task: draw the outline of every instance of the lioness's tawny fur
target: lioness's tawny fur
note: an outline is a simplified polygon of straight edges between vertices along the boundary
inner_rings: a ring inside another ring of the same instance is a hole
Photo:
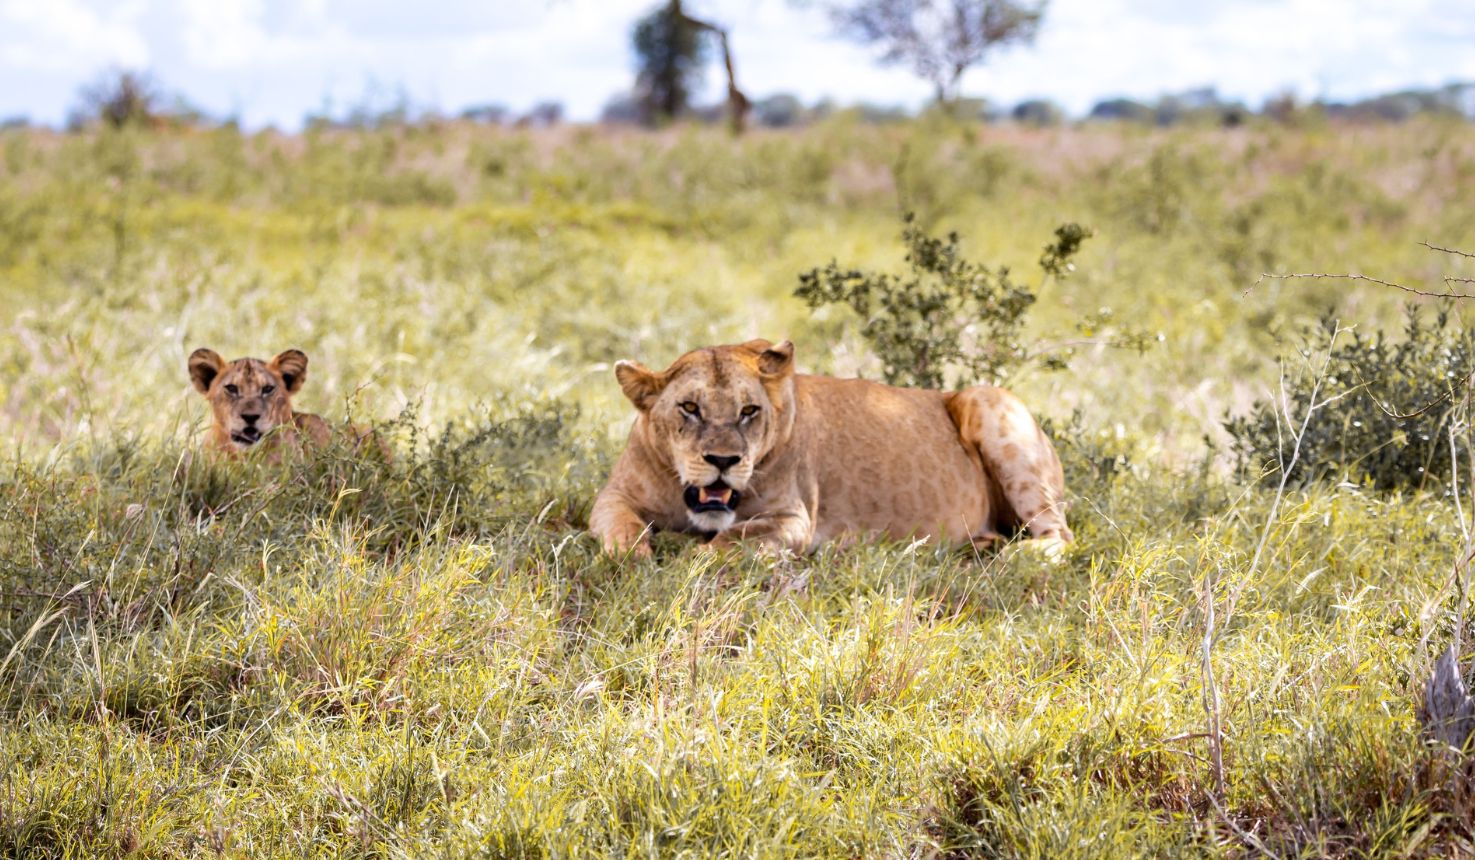
[[[756,340],[688,352],[661,373],[627,361],[615,365],[619,384],[638,412],[627,446],[594,503],[589,526],[608,552],[648,554],[652,528],[712,535],[715,544],[744,540],[806,553],[837,536],[873,534],[987,544],[1022,526],[1034,537],[1063,543],[1072,537],[1064,517],[1064,475],[1053,447],[1019,399],[1002,389],[982,385],[957,392],[898,388],[869,381],[795,374],[792,344]]]

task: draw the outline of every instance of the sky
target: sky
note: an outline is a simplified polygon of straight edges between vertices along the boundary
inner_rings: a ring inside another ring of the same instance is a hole
[[[248,127],[296,128],[310,112],[340,113],[357,104],[387,105],[402,94],[415,106],[454,113],[468,106],[495,103],[521,111],[541,101],[560,101],[572,120],[594,120],[610,96],[629,89],[633,75],[628,32],[652,0],[0,0],[0,118],[23,116],[49,125],[63,122],[81,87],[118,68],[149,70],[163,88],[218,116],[234,116]],[[965,75],[962,92],[1005,105],[1035,97],[1052,98],[1076,115],[1104,97],[1146,98],[1206,86],[1255,106],[1286,90],[1305,98],[1347,99],[1399,89],[1475,80],[1475,0],[1052,0],[1036,45],[1002,52]],[[820,0],[687,0],[687,10],[730,27],[740,86],[752,97],[787,91],[810,103],[822,97],[915,107],[929,98],[932,89],[902,67],[879,66],[875,51],[834,38]],[[708,98],[715,102],[724,90],[717,67],[707,75]]]

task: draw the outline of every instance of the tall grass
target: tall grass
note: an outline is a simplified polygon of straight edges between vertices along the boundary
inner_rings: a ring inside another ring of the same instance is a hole
[[[1449,498],[1316,483],[1288,491],[1267,531],[1271,492],[1236,476],[1204,436],[1275,383],[1276,336],[1334,306],[1342,319],[1389,327],[1401,298],[1307,283],[1247,288],[1264,268],[1450,273],[1415,241],[1457,243],[1475,221],[1475,131],[1462,124],[1296,130],[983,129],[925,122],[877,129],[841,118],[798,133],[503,131],[466,127],[244,136],[232,132],[0,133],[0,428],[8,441],[0,493],[0,847],[5,856],[702,856],[1447,855],[1475,840],[1468,799],[1420,735],[1413,713],[1431,645],[1452,631],[1447,579],[1459,529]],[[629,420],[608,363],[629,356],[657,364],[704,342],[759,335],[793,337],[806,369],[878,374],[847,316],[809,313],[792,295],[798,274],[830,261],[895,270],[903,205],[931,229],[958,229],[970,258],[1029,267],[1053,226],[1070,219],[1095,228],[1071,280],[1049,285],[1031,317],[1042,334],[1106,307],[1132,326],[1164,334],[1154,351],[1082,355],[1071,373],[1022,377],[1016,387],[1051,425],[1066,464],[1077,543],[1058,567],[1020,552],[990,555],[904,544],[865,544],[786,563],[712,555],[665,535],[650,563],[611,562],[583,532],[588,506]],[[284,465],[208,462],[192,450],[205,408],[188,386],[183,357],[197,344],[234,356],[302,347],[312,360],[299,408],[384,423],[391,461],[337,449]],[[1236,608],[1212,651],[1223,725],[1225,791],[1214,798],[1199,659],[1207,608],[1231,600]]]

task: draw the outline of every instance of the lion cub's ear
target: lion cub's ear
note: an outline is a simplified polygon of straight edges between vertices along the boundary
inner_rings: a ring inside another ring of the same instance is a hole
[[[226,368],[226,363],[218,353],[206,348],[199,348],[192,352],[188,360],[188,369],[191,380],[195,388],[202,394],[207,394],[212,382]]]
[[[281,377],[289,394],[294,394],[301,388],[306,376],[308,360],[306,355],[299,350],[290,349],[280,353],[271,360],[269,367]]]
[[[621,360],[615,363],[615,374],[625,396],[642,412],[649,410],[665,386],[664,376],[649,369],[637,362]]]
[[[760,373],[767,377],[783,377],[793,372],[793,358],[794,346],[790,341],[786,340],[778,344],[769,347],[759,354],[757,362]]]

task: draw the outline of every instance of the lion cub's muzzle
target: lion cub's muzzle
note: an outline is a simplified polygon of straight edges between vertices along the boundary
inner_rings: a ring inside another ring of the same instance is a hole
[[[261,439],[263,434],[260,429],[252,424],[230,434],[231,440],[239,445],[248,446],[253,445]]]
[[[701,514],[708,513],[732,513],[740,501],[740,493],[730,487],[719,477],[715,482],[703,487],[689,486],[684,489],[683,500],[690,511]]]
[[[244,447],[249,447],[260,441],[264,434],[259,422],[263,416],[259,413],[244,413],[239,416],[243,426],[230,432],[230,437],[233,442]]]

